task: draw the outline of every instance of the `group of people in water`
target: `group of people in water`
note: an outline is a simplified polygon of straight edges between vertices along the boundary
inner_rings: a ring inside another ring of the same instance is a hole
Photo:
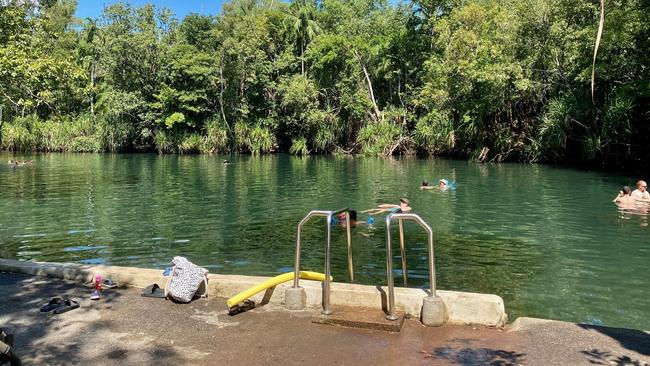
[[[367,224],[373,224],[374,220],[373,215],[384,213],[410,212],[412,210],[409,199],[405,197],[401,197],[399,204],[380,204],[374,208],[362,211],[360,212],[368,214]],[[428,190],[438,189],[443,191],[455,189],[455,182],[445,179],[440,179],[437,186],[429,186],[428,181],[423,181],[419,189]],[[358,219],[358,214],[356,210],[349,210],[350,226],[355,227],[361,223]],[[347,213],[341,213],[337,218],[341,225],[345,227]]]
[[[636,184],[636,189],[632,191],[629,186],[624,186],[617,196],[614,198],[613,202],[617,204],[620,207],[626,209],[634,209],[645,206],[650,204],[650,194],[647,189],[647,183],[643,180],[639,180]]]
[[[647,189],[648,187],[646,181],[640,179],[636,184],[636,189],[632,190],[629,186],[625,186],[614,199],[613,202],[623,209],[645,209],[650,208],[650,193]],[[368,214],[367,224],[375,223],[372,215],[383,213],[408,212],[411,211],[410,201],[403,196],[398,204],[381,204],[374,208],[362,211],[360,212]],[[437,185],[430,185],[426,180],[421,183],[420,190],[433,190],[437,189],[443,191],[455,189],[455,182],[444,179],[440,179]],[[359,224],[357,211],[349,210],[350,220],[350,226],[355,227]],[[346,226],[346,213],[342,213],[338,218],[342,226]]]
[[[24,161],[16,160],[9,160],[9,162],[8,164],[12,167],[18,167],[28,165],[32,165],[33,161],[33,160]]]

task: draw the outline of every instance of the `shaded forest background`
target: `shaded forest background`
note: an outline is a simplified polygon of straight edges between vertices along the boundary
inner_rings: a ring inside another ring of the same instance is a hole
[[[595,94],[591,94],[592,63],[601,3],[584,0],[494,0],[452,1],[420,0],[396,5],[374,0],[295,0],[290,3],[274,0],[231,0],[216,17],[191,14],[179,21],[169,9],[118,3],[106,7],[98,19],[75,19],[76,0],[20,1],[0,0],[0,148],[7,150],[93,152],[157,151],[161,153],[269,153],[281,151],[299,155],[328,153],[380,155],[405,154],[445,155],[487,161],[562,162],[638,165],[650,160],[650,2],[646,0],[605,1],[605,28],[595,64]]]

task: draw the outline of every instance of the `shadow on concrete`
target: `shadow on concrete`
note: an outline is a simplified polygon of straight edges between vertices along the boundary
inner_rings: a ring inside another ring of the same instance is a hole
[[[273,287],[266,289],[265,293],[263,297],[263,298],[259,304],[259,306],[263,306],[269,303],[274,292],[276,287],[275,286]]]
[[[621,346],[627,349],[646,356],[650,356],[650,334],[639,330],[628,329],[597,326],[584,324],[578,324],[582,329],[593,330],[617,340]]]
[[[512,351],[500,350],[488,348],[471,348],[467,347],[463,348],[439,347],[430,352],[420,351],[421,353],[425,353],[425,357],[440,360],[445,360],[453,364],[457,364],[465,366],[477,366],[481,365],[504,366],[513,366],[522,364],[525,354]]]
[[[185,360],[176,353],[171,346],[163,346],[159,345],[153,350],[144,350],[148,357],[146,364],[151,364],[158,365],[165,364],[173,364],[175,365],[184,364],[188,361]],[[105,364],[106,359],[113,361],[118,364],[125,364],[129,363],[128,359],[133,350],[129,350],[124,348],[118,348],[99,355],[95,358],[91,359],[88,364],[92,363],[99,364]]]
[[[589,363],[597,365],[625,366],[646,366],[647,364],[639,360],[633,359],[628,356],[618,356],[606,351],[602,351],[597,349],[593,349],[589,351],[581,351],[581,353],[585,355]]]
[[[0,277],[0,288],[4,296],[0,304],[0,316],[5,319],[2,326],[14,333],[15,339],[14,351],[22,358],[27,355],[33,356],[35,349],[43,359],[55,359],[76,360],[79,352],[78,345],[70,345],[58,347],[43,344],[43,340],[58,332],[65,332],[70,325],[60,320],[67,314],[56,315],[52,312],[40,312],[40,307],[55,297],[71,299],[82,304],[83,300],[88,298],[93,289],[93,286],[75,285],[62,281],[50,281],[28,275],[4,273]],[[110,307],[112,302],[121,295],[116,291],[102,293],[102,307]],[[83,305],[77,309],[71,310],[70,313],[82,311]]]
[[[270,300],[274,292],[276,287],[275,286],[266,289],[263,297],[261,301],[257,304],[254,300],[246,299],[240,303],[228,309],[228,313],[231,317],[248,311],[256,308],[260,308],[265,306],[270,303]]]
[[[92,341],[92,335],[111,328],[112,320],[90,315],[92,311],[100,312],[111,309],[123,295],[119,288],[103,291],[100,301],[90,301],[89,297],[94,288],[91,284],[83,284],[26,275],[0,272],[0,293],[4,294],[0,300],[0,326],[15,336],[14,352],[23,360],[23,364],[87,364],[103,361],[107,359],[117,361],[126,358],[129,351],[118,346],[104,347],[89,354],[88,349],[83,349],[84,345]],[[40,312],[40,307],[54,297],[67,298],[80,302],[80,308],[58,315],[51,312]],[[184,361],[172,348],[163,346],[146,352],[149,364],[157,364],[176,361],[180,364]],[[77,338],[80,330],[88,337],[83,339]]]

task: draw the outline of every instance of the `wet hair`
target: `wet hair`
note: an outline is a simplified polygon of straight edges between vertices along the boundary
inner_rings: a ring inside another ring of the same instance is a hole
[[[350,221],[357,221],[357,214],[356,210],[350,210],[349,213]]]
[[[425,180],[424,182],[423,180],[421,186],[424,187],[428,186],[428,181]]]
[[[622,190],[624,194],[630,194],[631,190],[629,186],[624,186]]]

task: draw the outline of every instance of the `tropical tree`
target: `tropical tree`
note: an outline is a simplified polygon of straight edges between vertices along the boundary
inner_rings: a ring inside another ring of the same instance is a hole
[[[312,0],[296,0],[292,2],[286,15],[285,24],[288,39],[294,40],[298,45],[300,51],[301,73],[304,77],[305,73],[305,64],[304,53],[308,45],[318,34],[323,33],[316,19],[317,11],[316,6],[316,2]]]
[[[231,0],[214,16],[190,14],[179,22],[171,11],[149,4],[134,6],[122,1],[107,6],[98,19],[76,19],[74,0],[22,1],[0,0],[0,108],[3,114],[0,148],[55,151],[150,151],[187,153],[232,151],[257,154],[281,151],[296,153],[435,154],[498,162],[506,160],[614,164],[648,164],[650,148],[646,141],[650,131],[650,52],[650,2],[643,0],[612,2],[585,0],[422,0],[394,5],[384,0],[296,0],[288,3],[271,0]]]

